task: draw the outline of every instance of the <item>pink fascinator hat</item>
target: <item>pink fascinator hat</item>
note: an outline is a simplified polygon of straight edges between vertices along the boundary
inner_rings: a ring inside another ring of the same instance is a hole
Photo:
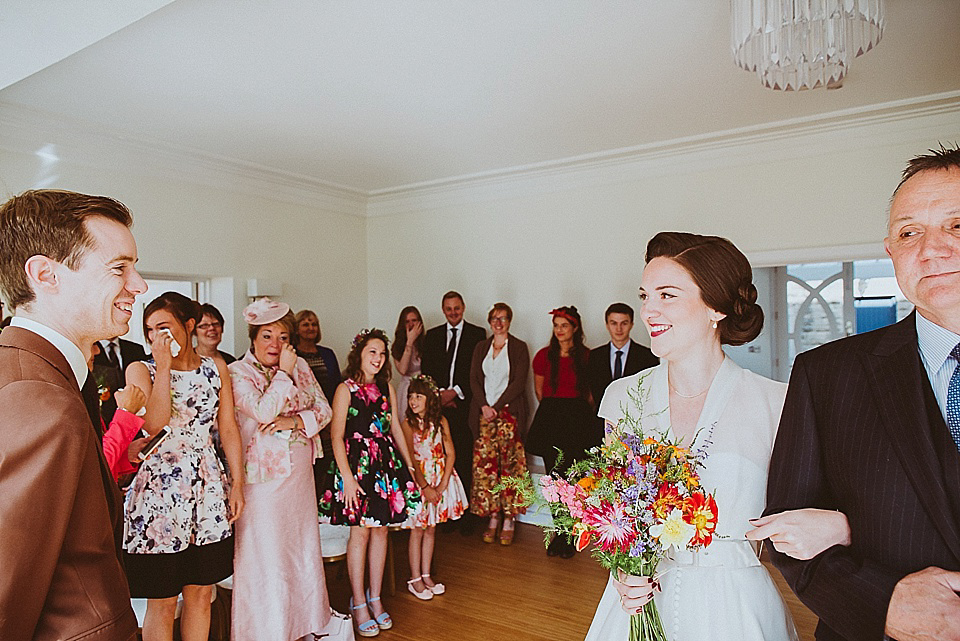
[[[275,322],[281,319],[291,310],[288,304],[274,301],[266,297],[257,300],[247,306],[242,313],[244,320],[250,325],[267,325]]]

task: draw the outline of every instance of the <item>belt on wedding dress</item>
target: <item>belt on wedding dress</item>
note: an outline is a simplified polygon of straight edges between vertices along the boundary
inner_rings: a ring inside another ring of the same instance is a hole
[[[679,550],[673,547],[667,554],[665,559],[680,567],[717,567],[738,568],[757,567],[762,565],[751,542],[742,539],[738,540],[722,540],[714,539],[712,543],[704,549],[696,551]]]

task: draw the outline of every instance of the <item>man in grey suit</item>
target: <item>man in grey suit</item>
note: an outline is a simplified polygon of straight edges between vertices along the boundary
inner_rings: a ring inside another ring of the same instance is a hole
[[[889,327],[836,341],[796,357],[770,468],[766,513],[810,507],[838,510],[847,516],[850,529],[849,546],[835,546],[810,559],[799,560],[776,553],[774,560],[797,595],[820,619],[816,635],[818,640],[878,640],[885,636],[901,641],[960,640],[960,454],[960,157],[960,149],[941,149],[911,160],[891,201],[886,251],[891,256],[900,288],[917,309],[904,320]],[[757,531],[776,540],[776,523],[767,523]]]

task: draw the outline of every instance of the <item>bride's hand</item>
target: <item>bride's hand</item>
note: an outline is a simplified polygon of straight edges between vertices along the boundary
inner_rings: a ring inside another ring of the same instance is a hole
[[[626,613],[630,615],[638,614],[643,606],[653,598],[654,584],[649,577],[629,575],[618,569],[613,578],[613,584],[620,597],[621,606]]]
[[[807,508],[774,514],[749,521],[756,528],[744,534],[748,540],[757,541],[769,538],[776,550],[791,557],[802,560],[809,560],[835,545],[849,546],[851,542],[851,534],[847,517],[841,512],[811,508]]]

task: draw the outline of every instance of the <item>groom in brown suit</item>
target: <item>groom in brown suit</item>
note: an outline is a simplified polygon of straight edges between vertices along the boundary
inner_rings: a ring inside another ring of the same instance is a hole
[[[127,641],[135,638],[137,626],[117,548],[122,505],[91,420],[89,392],[97,390],[87,378],[93,342],[126,333],[135,296],[147,289],[136,269],[137,248],[129,229],[132,222],[128,208],[110,198],[53,190],[28,191],[0,205],[0,289],[16,312],[10,326],[0,334],[0,640],[42,640]]]
[[[809,507],[839,510],[848,517],[851,545],[833,547],[806,561],[775,554],[774,561],[799,597],[820,619],[816,634],[817,640],[880,640],[885,636],[903,641],[960,640],[960,448],[960,218],[960,150],[941,150],[911,160],[891,201],[886,251],[891,256],[900,288],[917,310],[893,326],[835,341],[796,357],[770,467],[767,513]]]

